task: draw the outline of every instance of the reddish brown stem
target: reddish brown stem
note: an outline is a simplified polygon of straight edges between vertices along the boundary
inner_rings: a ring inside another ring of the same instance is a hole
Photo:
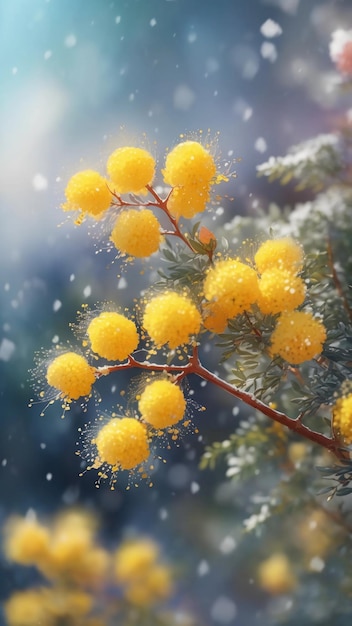
[[[257,399],[253,394],[242,390],[227,382],[216,375],[203,366],[199,360],[197,347],[194,347],[193,354],[190,356],[187,364],[179,365],[165,365],[155,364],[148,361],[141,362],[130,356],[126,363],[119,364],[111,366],[105,366],[97,370],[97,377],[109,374],[118,370],[132,368],[132,367],[174,374],[178,383],[184,377],[190,374],[193,374],[213,384],[257,410],[273,420],[288,428],[302,437],[311,441],[325,448],[335,454],[337,458],[341,459],[345,458],[345,454],[338,441],[334,438],[312,430],[302,422],[302,416],[300,415],[296,418],[292,418]]]
[[[157,202],[153,205],[159,208],[166,214],[174,229],[172,233],[167,232],[168,235],[172,234],[178,237],[190,248],[192,252],[195,252],[192,246],[185,235],[181,231],[179,227],[176,218],[172,217],[167,207],[168,200],[172,192],[170,192],[166,198],[162,200],[155,190],[149,185],[145,186]]]

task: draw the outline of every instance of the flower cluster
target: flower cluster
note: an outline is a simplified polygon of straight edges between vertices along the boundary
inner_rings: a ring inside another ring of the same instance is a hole
[[[328,334],[322,320],[326,316],[322,308],[315,313],[310,281],[304,279],[305,256],[302,245],[290,236],[270,238],[258,245],[253,239],[243,241],[241,255],[229,252],[227,242],[218,242],[213,232],[199,223],[186,232],[180,218],[190,218],[205,209],[212,185],[226,179],[217,169],[210,144],[186,139],[168,152],[162,172],[164,182],[172,188],[162,198],[153,186],[156,170],[155,158],[145,149],[128,146],[116,149],[107,160],[107,180],[92,170],[75,174],[67,185],[65,209],[81,210],[82,216],[89,215],[113,223],[110,239],[121,253],[142,258],[157,252],[163,238],[167,245],[161,252],[170,265],[164,272],[159,268],[160,280],[135,302],[135,312],[122,311],[115,303],[106,303],[90,311],[85,306],[74,329],[82,345],[77,350],[60,345],[45,358],[44,376],[49,393],[42,387],[39,394],[42,399],[61,399],[66,410],[74,400],[84,402],[94,395],[96,381],[121,369],[137,368],[148,371],[127,395],[127,407],[117,405],[108,413],[99,412],[97,422],[80,427],[80,454],[87,462],[87,467],[99,470],[97,485],[103,477],[111,476],[111,487],[115,485],[117,472],[126,470],[131,478],[149,477],[153,466],[154,445],[164,446],[169,439],[177,442],[181,434],[189,429],[191,402],[186,401],[183,380],[190,373],[225,389],[282,425],[297,429],[292,420],[275,409],[275,396],[288,372],[300,377],[297,365],[309,362],[304,371],[312,367],[314,357],[321,355]],[[203,336],[210,332],[222,336],[222,340],[229,348],[223,357],[236,359],[235,387],[211,373],[201,364],[199,347]],[[247,382],[245,368],[241,369],[240,358],[244,355],[254,373]],[[161,211],[169,226],[163,231],[155,211]],[[301,425],[300,429],[308,439],[312,439],[311,431]],[[170,242],[179,240],[174,248]],[[327,437],[326,447],[332,447]],[[120,194],[129,194],[126,200]]]
[[[302,270],[304,258],[302,247],[292,239],[288,238],[266,240],[259,248],[254,257],[254,267],[237,259],[230,258],[218,260],[208,271],[204,283],[204,296],[207,302],[203,305],[204,327],[213,332],[220,333],[224,331],[229,320],[244,312],[251,311],[255,304],[261,313],[267,315],[279,315],[271,340],[271,355],[278,355],[290,363],[297,364],[311,359],[322,351],[322,346],[326,338],[326,331],[321,321],[314,318],[310,312],[294,310],[305,302],[306,286],[303,280],[298,274]]]
[[[159,545],[151,538],[139,537],[124,541],[114,549],[107,550],[98,543],[96,538],[97,522],[93,515],[78,509],[60,512],[48,523],[40,522],[32,511],[24,517],[11,517],[5,525],[3,547],[7,560],[18,565],[36,567],[46,580],[46,584],[13,593],[3,604],[7,626],[36,626],[41,623],[50,626],[58,626],[63,623],[73,626],[104,626],[111,617],[126,624],[133,611],[138,616],[141,610],[145,616],[149,611],[151,619],[161,619],[157,612],[159,606],[170,599],[174,592],[174,575],[171,566],[163,561]],[[117,592],[122,600],[116,604]]]
[[[171,192],[166,200],[162,200],[151,186],[155,175],[155,159],[147,150],[136,147],[126,146],[116,149],[107,160],[108,179],[93,170],[84,170],[73,175],[65,188],[66,202],[61,205],[64,211],[80,211],[76,224],[81,223],[85,216],[101,220],[112,213],[113,219],[113,226],[111,230],[109,219],[110,240],[116,249],[123,255],[139,258],[148,257],[158,251],[164,236],[159,220],[149,207],[155,207],[166,213],[174,229],[174,233],[178,233],[177,220],[181,216],[189,218],[204,210],[210,198],[211,185],[226,179],[223,175],[216,176],[216,167],[214,158],[208,149],[197,141],[183,141],[167,154],[165,167],[162,171],[165,183],[171,186]],[[153,198],[145,202],[136,196],[143,196],[149,193]],[[130,198],[126,200],[120,197],[124,194],[130,194]]]

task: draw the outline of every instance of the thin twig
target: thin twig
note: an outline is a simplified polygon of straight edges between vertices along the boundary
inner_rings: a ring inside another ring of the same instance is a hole
[[[188,363],[180,365],[167,365],[157,364],[147,361],[140,362],[130,355],[127,362],[110,366],[104,366],[97,369],[97,378],[123,369],[136,368],[169,373],[175,375],[175,381],[180,382],[186,375],[193,374],[213,384],[257,410],[276,422],[288,428],[299,435],[325,448],[330,451],[339,459],[346,458],[345,452],[337,439],[312,430],[302,422],[302,413],[295,418],[292,418],[257,399],[253,394],[242,390],[221,378],[210,371],[202,365],[199,359],[197,346],[194,346],[192,355],[189,356]]]

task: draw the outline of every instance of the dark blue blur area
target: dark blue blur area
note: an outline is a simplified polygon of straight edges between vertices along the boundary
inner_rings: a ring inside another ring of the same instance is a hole
[[[282,206],[292,201],[295,191],[271,186],[256,177],[256,166],[273,155],[282,154],[291,145],[320,133],[329,132],[346,100],[336,102],[330,86],[334,71],[328,50],[331,31],[337,28],[352,28],[352,3],[348,0],[140,0],[0,0],[0,108],[1,118],[0,219],[0,389],[1,413],[0,464],[0,525],[9,515],[34,509],[40,515],[56,513],[61,507],[77,504],[100,512],[104,539],[117,542],[130,527],[159,538],[168,557],[180,561],[186,574],[181,586],[206,624],[220,624],[211,617],[211,608],[218,597],[232,597],[239,615],[225,624],[250,623],[258,598],[240,597],[237,567],[217,546],[231,531],[231,520],[218,492],[223,487],[224,470],[201,473],[197,466],[205,444],[228,437],[239,419],[232,399],[196,380],[189,381],[195,402],[208,408],[205,412],[195,411],[194,420],[200,435],[186,435],[180,446],[165,452],[166,464],[160,463],[153,477],[154,488],[143,485],[127,492],[123,487],[111,492],[107,482],[96,488],[94,470],[79,476],[83,466],[76,453],[77,429],[96,418],[96,406],[92,400],[85,415],[75,408],[62,419],[60,405],[50,406],[42,417],[43,404],[27,405],[33,396],[30,372],[35,351],[51,349],[57,342],[76,341],[68,327],[82,303],[110,301],[133,308],[133,300],[154,279],[140,273],[150,266],[138,263],[119,277],[119,264],[104,251],[96,255],[96,248],[104,248],[104,232],[97,232],[97,242],[88,236],[86,225],[77,228],[60,209],[66,182],[78,169],[95,168],[104,173],[106,158],[116,146],[142,141],[158,158],[159,169],[163,166],[165,151],[179,140],[179,135],[201,130],[213,136],[219,131],[218,148],[220,162],[234,160],[237,177],[226,190],[222,220],[228,220],[236,214],[251,214],[258,204],[265,207],[273,200]],[[131,377],[128,373],[103,380],[99,390],[103,398],[101,409],[111,411],[121,400],[120,391],[128,387]],[[34,573],[20,574],[0,559],[0,603],[17,588],[23,588]],[[263,26],[270,19],[279,27],[275,36],[265,36]],[[211,564],[208,576],[198,577],[197,567],[205,559]],[[209,366],[218,367],[217,355],[205,354]],[[240,406],[239,415],[247,415],[247,410]]]

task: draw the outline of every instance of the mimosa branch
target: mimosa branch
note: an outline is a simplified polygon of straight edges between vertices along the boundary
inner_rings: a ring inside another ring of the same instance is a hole
[[[340,460],[346,458],[345,452],[337,439],[312,430],[302,422],[302,415],[292,418],[285,414],[264,403],[252,394],[242,390],[230,383],[224,380],[203,366],[199,359],[197,346],[195,346],[192,353],[189,357],[188,363],[180,365],[166,365],[153,363],[149,361],[139,361],[130,355],[126,363],[104,366],[97,368],[96,373],[97,378],[107,375],[114,372],[126,369],[135,368],[158,372],[165,372],[174,375],[175,382],[179,383],[183,378],[191,374],[195,375],[225,391],[231,395],[239,399],[247,405],[251,407],[306,439],[315,443],[330,451]]]

